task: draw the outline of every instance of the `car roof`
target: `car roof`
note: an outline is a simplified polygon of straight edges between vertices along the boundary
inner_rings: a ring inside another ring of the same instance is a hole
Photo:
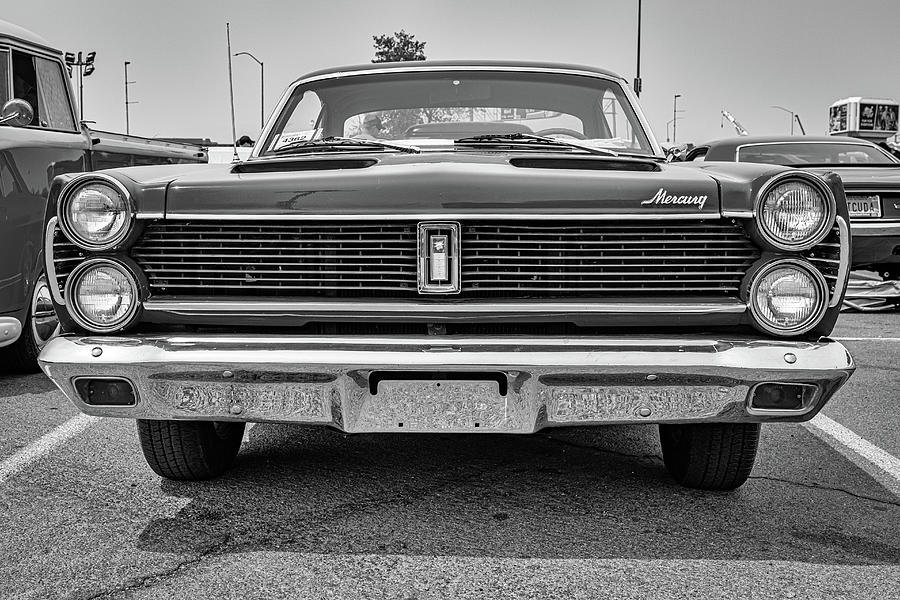
[[[717,150],[735,150],[740,146],[752,144],[781,143],[802,143],[806,142],[819,143],[827,142],[834,143],[849,143],[873,146],[871,142],[859,138],[840,136],[736,136],[738,137],[725,138],[716,140],[697,145]]]
[[[426,69],[444,70],[457,67],[462,70],[473,67],[478,69],[493,68],[500,70],[549,70],[576,71],[599,75],[609,78],[625,81],[621,76],[611,71],[596,67],[562,63],[516,61],[462,60],[436,61],[427,60],[425,61],[411,61],[376,63],[369,63],[323,69],[309,73],[297,79],[294,83],[309,79],[330,76],[337,76],[375,70],[392,70],[401,71],[413,69]]]
[[[38,46],[46,50],[49,50],[56,54],[61,54],[61,51],[55,48],[45,39],[39,36],[33,32],[17,25],[0,19],[0,39],[8,39],[24,43],[29,45]]]

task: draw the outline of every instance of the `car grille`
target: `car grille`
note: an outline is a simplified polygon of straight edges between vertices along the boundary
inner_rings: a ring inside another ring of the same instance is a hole
[[[452,298],[624,298],[737,297],[743,275],[760,254],[738,225],[724,219],[704,222],[665,221],[601,222],[535,220],[531,221],[461,223],[462,292]],[[130,254],[146,274],[152,295],[187,297],[214,296],[282,297],[405,298],[440,301],[442,296],[420,296],[417,291],[417,221],[382,224],[335,222],[153,222],[148,223]],[[61,293],[69,273],[86,256],[57,231],[54,242],[54,263]],[[836,257],[829,244],[818,250],[817,263],[829,277]]]
[[[462,291],[457,298],[522,297],[632,297],[653,294],[659,296],[736,296],[742,277],[759,253],[737,225],[724,221],[689,223],[673,221],[591,223],[583,221],[463,222],[461,228]],[[417,221],[384,224],[311,222],[156,222],[149,224],[130,254],[146,273],[152,294],[172,296],[221,296],[370,297],[417,298]]]

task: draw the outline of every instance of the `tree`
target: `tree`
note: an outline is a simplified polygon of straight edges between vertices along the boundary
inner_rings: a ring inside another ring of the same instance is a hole
[[[375,58],[371,61],[375,63],[405,61],[420,61],[426,59],[424,49],[426,42],[416,41],[414,35],[407,33],[402,29],[392,35],[379,35],[373,36],[375,52]]]

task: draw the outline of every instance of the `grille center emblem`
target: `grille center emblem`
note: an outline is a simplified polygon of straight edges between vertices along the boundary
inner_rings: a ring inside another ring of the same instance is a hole
[[[455,294],[460,292],[460,224],[456,222],[421,222],[418,226],[418,292],[424,294]]]

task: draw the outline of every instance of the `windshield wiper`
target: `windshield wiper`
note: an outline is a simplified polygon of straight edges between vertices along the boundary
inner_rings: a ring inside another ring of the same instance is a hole
[[[345,148],[374,148],[389,149],[407,153],[422,153],[418,147],[393,144],[377,140],[349,138],[337,136],[330,136],[319,139],[299,140],[270,151],[274,154],[278,154],[306,150],[313,152],[321,150],[339,150]]]
[[[488,145],[492,144],[501,145],[519,142],[525,147],[550,146],[565,147],[582,150],[591,154],[603,155],[615,157],[620,156],[617,152],[607,149],[593,147],[562,139],[527,133],[512,133],[508,134],[488,134],[458,139],[453,142],[460,145]]]

